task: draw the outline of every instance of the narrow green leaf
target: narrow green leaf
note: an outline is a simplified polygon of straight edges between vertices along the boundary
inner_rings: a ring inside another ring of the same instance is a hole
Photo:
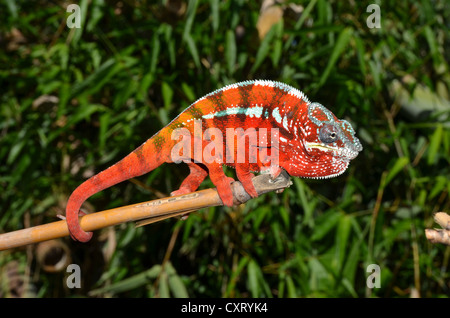
[[[271,229],[273,233],[273,237],[275,242],[276,250],[276,252],[281,253],[282,253],[283,249],[282,239],[282,235],[280,229],[280,223],[276,222],[275,222],[271,224]]]
[[[440,66],[444,64],[442,56],[438,49],[439,45],[436,38],[436,34],[431,28],[428,24],[424,28],[424,35],[427,41],[430,51],[431,56],[433,60],[433,64],[437,71],[439,71]]]
[[[238,280],[238,278],[242,271],[249,262],[250,259],[248,257],[244,257],[240,259],[238,265],[236,269],[232,271],[232,276],[231,274],[230,280],[227,287],[226,293],[226,297],[230,297],[231,295],[230,296],[231,291],[235,289],[236,284]]]
[[[159,297],[162,298],[168,298],[170,297],[168,280],[168,276],[166,272],[164,271],[163,271],[160,276],[159,279]]]
[[[181,85],[181,87],[189,102],[194,102],[196,98],[195,94],[193,90],[190,85],[186,84],[188,83],[183,82]]]
[[[94,93],[100,89],[111,77],[121,69],[121,63],[117,63],[117,62],[113,57],[105,62],[96,70],[81,82],[74,85],[71,94],[71,98],[77,97],[81,94],[90,94]]]
[[[110,113],[105,113],[100,116],[100,120],[99,139],[99,148],[101,152],[104,148],[106,143],[108,127],[109,127],[110,117]]]
[[[59,88],[59,106],[57,112],[57,118],[61,118],[62,115],[66,114],[68,101],[70,100],[71,90],[71,84],[70,84],[68,79],[64,79],[64,81]]]
[[[288,229],[290,225],[290,217],[288,211],[284,206],[280,206],[278,211],[281,218],[283,222],[285,228]]]
[[[180,277],[177,273],[171,262],[170,261],[165,264],[165,272],[167,273],[168,279],[168,285],[170,289],[171,294],[176,297],[179,298],[187,298],[188,294],[185,286]]]
[[[275,28],[275,32],[273,48],[271,53],[271,57],[272,61],[274,67],[278,67],[279,61],[281,57],[282,47],[282,43],[283,29],[284,25],[283,24],[283,20],[282,20],[274,26]]]
[[[75,46],[76,46],[81,37],[86,24],[87,19],[87,15],[89,2],[86,0],[82,0],[79,2],[80,10],[80,15],[81,23],[80,28],[71,29],[75,31],[71,44]]]
[[[18,158],[18,162],[15,164],[15,168],[12,172],[11,179],[8,185],[8,189],[12,189],[16,184],[17,183],[21,181],[23,177],[26,170],[30,165],[32,161],[31,157],[28,155],[24,155]],[[16,213],[19,211],[15,211]]]
[[[237,51],[236,46],[235,35],[233,30],[227,30],[226,34],[225,53],[225,57],[227,64],[229,74],[233,74],[236,63],[236,53]]]
[[[450,180],[443,176],[437,176],[435,180],[434,185],[430,192],[429,191],[429,196],[428,196],[430,200],[433,199],[439,194],[448,186],[450,186]]]
[[[169,59],[171,67],[175,67],[176,61],[176,55],[175,42],[172,35],[173,31],[173,27],[172,26],[168,24],[163,24],[165,25],[162,25],[166,44],[167,46]]]
[[[252,73],[253,73],[257,70],[264,60],[268,55],[270,51],[271,45],[271,43],[274,37],[276,26],[277,25],[273,25],[262,41],[258,49],[256,56],[255,61],[250,71]]]
[[[218,29],[220,20],[219,9],[219,0],[210,0],[211,11],[211,15],[213,32],[216,33]]]
[[[164,107],[169,111],[171,107],[173,95],[174,94],[173,90],[170,85],[166,82],[162,82],[162,88],[161,86],[163,100],[164,102]]]
[[[408,210],[406,218],[397,222],[383,233],[383,243],[378,245],[378,248],[383,248],[384,250],[388,252],[391,248],[395,241],[396,240],[403,234],[401,233],[407,234],[411,230],[411,226],[412,220],[410,217],[410,214]]]
[[[308,4],[302,13],[299,19],[296,23],[294,27],[295,30],[299,30],[303,24],[309,16],[310,13],[316,4],[317,2],[317,0],[313,0],[309,2],[308,3]]]
[[[6,0],[5,2],[9,11],[9,12],[13,18],[17,18],[18,14],[17,6],[16,5],[16,1],[14,0]]]
[[[336,258],[338,271],[343,267],[345,260],[347,256],[347,250],[348,240],[351,228],[351,217],[347,215],[341,214],[338,224],[336,235],[336,245],[335,243],[336,251]]]
[[[104,16],[105,10],[105,4],[103,1],[95,0],[91,2],[91,6],[89,9],[89,17],[86,29],[88,32],[92,32],[97,24],[102,18]]]
[[[189,296],[186,288],[180,277],[177,275],[170,275],[168,281],[171,293],[176,297],[179,298],[188,298]]]
[[[155,76],[150,72],[145,74],[140,82],[140,86],[139,86],[137,95],[139,101],[145,101],[147,98],[148,90],[154,81],[155,80]]]
[[[439,123],[440,124],[437,124],[436,128],[433,134],[430,139],[430,144],[428,149],[428,153],[427,160],[428,165],[432,165],[433,164],[437,161],[438,157],[438,152],[442,141],[444,129],[443,131],[443,125]]]
[[[285,276],[284,274],[282,278],[281,276],[280,276],[278,284],[278,298],[285,298],[285,291],[286,279],[283,277]]]
[[[313,0],[308,2],[308,4],[304,10],[294,26],[294,30],[298,31],[299,30],[300,30],[303,24],[310,15],[311,12],[317,2],[317,0]],[[285,44],[284,49],[286,51],[290,48],[294,39],[294,35],[291,35]]]
[[[249,289],[251,293],[252,297],[259,297],[260,295],[260,290],[258,280],[258,271],[260,270],[258,265],[257,265],[255,261],[251,260],[250,261],[247,266],[248,274],[248,281]]]
[[[183,41],[192,41],[191,30],[195,17],[196,10],[198,5],[198,0],[190,0],[192,1],[188,1],[188,5],[186,13],[186,22],[184,26],[183,35],[182,37]]]
[[[325,284],[323,283],[327,283],[331,285],[331,279],[329,279],[333,276],[328,272],[324,266],[317,258],[314,257],[310,259],[308,263],[310,271],[309,282],[310,289],[313,291],[318,291],[323,290],[327,288]]]
[[[304,221],[306,224],[311,226],[314,223],[313,214],[315,206],[318,202],[314,199],[311,200],[310,196],[308,196],[309,190],[309,189],[305,182],[299,178],[294,178],[294,182],[296,186],[299,204],[301,204],[302,209],[304,213]]]
[[[105,110],[105,107],[102,105],[84,104],[80,107],[79,107],[77,112],[71,116],[65,126],[59,129],[57,129],[49,133],[47,141],[49,143],[59,136],[65,131],[73,125],[82,120],[88,119],[93,113]]]
[[[158,111],[159,118],[161,122],[163,125],[167,125],[168,124],[170,120],[166,108],[159,108]]]
[[[351,248],[349,252],[346,256],[346,259],[345,264],[343,268],[342,273],[343,278],[349,281],[350,285],[354,285],[356,273],[358,269],[359,257],[359,255],[361,251],[361,241],[357,239],[354,239]],[[353,218],[352,223],[356,223],[354,219]]]
[[[192,57],[197,68],[200,68],[200,60],[199,56],[195,42],[189,33],[185,36],[185,40],[187,44],[188,48],[189,51]]]
[[[156,68],[158,64],[158,61],[160,53],[160,42],[158,33],[156,33],[153,35],[152,42],[152,47],[151,45],[152,50],[150,62],[150,67],[149,71],[152,75],[153,74],[156,72]]]
[[[354,38],[355,42],[357,55],[359,64],[359,68],[363,77],[365,77],[367,73],[367,70],[365,58],[365,49],[364,44],[362,40],[359,36],[355,36]]]
[[[335,66],[338,59],[345,51],[352,36],[353,32],[352,28],[346,27],[340,34],[336,42],[333,50],[328,61],[328,63],[319,81],[318,87],[321,87],[325,82],[329,76],[331,72]]]
[[[381,186],[382,188],[386,187],[399,172],[409,163],[409,159],[406,157],[401,157],[397,159],[393,167],[389,170],[383,183]]]
[[[113,284],[98,289],[92,290],[89,294],[92,296],[100,295],[106,293],[118,294],[124,292],[138,288],[147,284],[152,280],[157,277],[161,270],[161,265],[155,265],[147,270],[143,272]]]
[[[374,60],[370,60],[368,64],[370,69],[373,81],[377,90],[381,90],[382,86],[382,74],[383,68],[381,67],[381,63],[378,62],[380,61]]]
[[[338,223],[340,218],[341,218],[341,214],[333,211],[331,211],[320,217],[320,219],[316,221],[316,225],[314,228],[314,232],[311,238],[312,241],[316,241],[321,239],[335,227]]]
[[[355,290],[354,284],[353,284],[350,282],[345,278],[342,280],[342,284],[345,288],[354,298],[358,298],[358,295],[356,291]]]
[[[327,8],[328,1],[324,0],[319,0],[317,6],[317,23],[320,25],[326,25],[328,21],[329,16]]]
[[[12,145],[8,156],[7,163],[8,165],[13,163],[16,159],[26,144],[27,139],[22,138],[25,136],[25,131],[23,131],[18,134],[18,136],[17,141],[13,144]]]
[[[297,295],[297,294],[296,290],[295,285],[291,277],[292,276],[286,276],[286,280],[287,292],[288,297],[293,298],[299,297]]]

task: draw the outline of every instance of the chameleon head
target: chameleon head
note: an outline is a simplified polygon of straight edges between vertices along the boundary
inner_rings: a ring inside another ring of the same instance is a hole
[[[300,142],[291,149],[290,159],[284,168],[290,175],[309,178],[329,178],[337,176],[343,173],[348,167],[350,160],[354,159],[363,148],[350,123],[345,120],[340,120],[330,111],[319,103],[312,103],[308,105],[307,112],[303,114],[302,119],[299,124],[298,135],[296,139]]]

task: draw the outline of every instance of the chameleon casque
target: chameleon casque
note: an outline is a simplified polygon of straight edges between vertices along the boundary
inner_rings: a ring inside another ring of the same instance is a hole
[[[269,153],[277,153],[276,165],[261,157],[251,161],[249,156],[243,161],[236,161],[238,150],[248,152],[242,146],[237,148],[238,137],[233,137],[233,147],[223,142],[222,154],[226,154],[230,160],[196,160],[188,152],[182,159],[188,164],[190,172],[178,189],[170,195],[180,195],[196,191],[208,173],[224,205],[233,206],[233,197],[230,184],[235,179],[225,176],[223,169],[224,164],[235,168],[237,177],[250,196],[256,197],[257,193],[252,182],[253,172],[269,172],[274,179],[285,169],[289,175],[308,178],[330,178],[342,174],[348,167],[350,160],[354,159],[363,148],[349,122],[337,119],[333,113],[319,103],[313,103],[299,90],[282,83],[266,80],[256,80],[236,83],[217,90],[199,99],[181,113],[175,119],[136,149],[114,165],[86,180],[71,195],[66,206],[66,219],[70,233],[73,239],[83,242],[89,241],[93,232],[86,232],[81,229],[78,218],[81,213],[80,209],[85,200],[94,194],[123,181],[148,173],[164,163],[179,162],[173,158],[172,149],[180,140],[172,137],[173,132],[179,128],[194,136],[195,122],[200,123],[202,133],[209,128],[218,129],[224,136],[229,128],[253,128],[257,131],[276,129],[277,134],[261,136],[257,144],[251,144],[247,140],[244,145],[264,149]],[[202,149],[212,140],[203,138],[200,142]],[[191,145],[193,151],[195,141],[199,137],[193,137]]]

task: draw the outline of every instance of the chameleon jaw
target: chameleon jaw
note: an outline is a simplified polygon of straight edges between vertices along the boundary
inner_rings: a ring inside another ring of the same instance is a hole
[[[345,161],[345,166],[339,171],[333,174],[331,174],[320,176],[308,176],[304,178],[313,179],[328,179],[336,177],[341,175],[345,172],[349,165],[349,161],[347,161],[346,163]]]
[[[320,143],[306,142],[305,147],[307,151],[311,151],[312,149],[316,149],[324,152],[331,153],[332,156],[340,158],[342,160],[349,161],[357,157],[357,156],[359,152],[360,151],[354,150],[348,147],[344,148],[341,148]]]

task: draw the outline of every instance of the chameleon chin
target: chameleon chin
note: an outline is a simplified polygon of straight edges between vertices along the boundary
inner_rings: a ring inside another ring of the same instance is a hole
[[[265,80],[256,80],[236,83],[217,90],[197,100],[165,127],[120,161],[90,178],[77,187],[69,198],[66,209],[66,220],[72,238],[85,243],[91,239],[93,233],[82,231],[78,221],[81,205],[92,195],[116,184],[152,171],[164,163],[173,163],[172,150],[178,141],[171,138],[173,132],[177,129],[183,128],[192,135],[192,151],[196,139],[194,133],[195,123],[201,121],[201,132],[211,128],[217,129],[225,136],[228,129],[244,129],[253,128],[257,131],[278,129],[276,136],[268,133],[265,140],[267,151],[277,153],[277,165],[264,160],[237,160],[240,148],[236,147],[237,139],[232,150],[223,142],[223,153],[231,156],[233,162],[202,161],[194,160],[193,156],[183,160],[189,166],[190,172],[181,184],[180,188],[170,194],[179,195],[196,191],[208,174],[216,187],[222,202],[228,206],[233,206],[233,198],[230,184],[234,179],[224,175],[223,164],[236,168],[236,175],[246,191],[253,197],[257,196],[252,180],[253,176],[252,172],[269,172],[275,179],[284,168],[291,176],[310,178],[330,178],[342,174],[347,168],[351,160],[363,149],[349,121],[340,120],[329,110],[319,103],[311,102],[301,91],[283,83]],[[203,149],[209,144],[204,140],[200,145]]]

